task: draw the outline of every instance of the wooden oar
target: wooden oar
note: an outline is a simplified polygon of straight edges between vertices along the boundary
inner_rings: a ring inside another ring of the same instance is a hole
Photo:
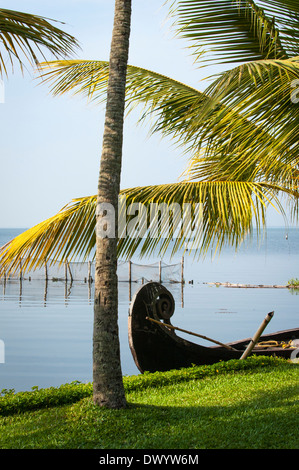
[[[156,320],[149,317],[146,317],[146,319],[150,321],[163,326],[171,329],[180,331],[197,337],[201,338],[219,345],[225,347],[225,348],[230,350],[237,351],[236,349],[228,345],[224,344],[220,342],[199,334],[182,329],[178,327],[173,326]]]

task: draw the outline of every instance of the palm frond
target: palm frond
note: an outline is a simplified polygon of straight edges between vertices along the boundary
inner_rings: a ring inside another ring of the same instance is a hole
[[[241,65],[226,72],[221,73],[206,90],[205,93],[212,99],[205,101],[213,107],[213,102],[221,102],[224,106],[234,110],[238,113],[241,113],[255,122],[261,122],[265,123],[269,117],[274,117],[277,113],[277,108],[282,107],[284,112],[286,103],[292,111],[294,108],[291,98],[291,88],[292,82],[297,82],[299,75],[299,56],[290,59],[278,60],[266,60],[252,61]],[[272,116],[268,113],[273,112]]]
[[[299,144],[296,130],[299,120],[299,107],[291,100],[292,88],[292,83],[297,83],[299,78],[299,58],[284,60],[269,60],[247,63],[222,74],[205,92],[211,100],[206,100],[205,108],[201,110],[203,115],[209,115],[209,107],[214,111],[212,120],[205,119],[205,128],[201,134],[206,146],[206,154],[207,160],[217,161],[228,169],[222,174],[226,178],[229,170],[232,178],[240,177],[240,170],[244,170],[247,174],[251,169],[259,179],[264,178],[268,181],[280,183],[288,180],[290,185],[298,166],[298,156]],[[221,103],[222,108],[218,107],[218,112],[215,111],[217,104]],[[238,173],[232,172],[233,166]]]
[[[13,273],[19,270],[21,261],[23,273],[41,266],[46,262],[62,262],[70,260],[74,257],[79,257],[84,259],[90,255],[95,245],[95,219],[96,197],[86,197],[73,200],[71,203],[64,207],[55,215],[24,232],[0,248],[0,275]]]
[[[163,255],[174,239],[172,255],[183,248],[188,242],[188,248],[193,250],[194,256],[204,256],[209,249],[220,250],[226,243],[238,247],[246,237],[256,229],[259,234],[265,225],[266,206],[273,205],[284,215],[283,209],[279,201],[278,194],[287,192],[290,197],[299,196],[287,188],[264,183],[256,183],[248,181],[206,181],[196,182],[184,181],[180,183],[126,189],[120,193],[126,223],[124,232],[120,233],[118,243],[118,256],[129,258],[136,254],[147,256],[153,253]],[[22,262],[22,272],[29,271],[42,266],[47,262],[60,263],[74,259],[84,260],[94,256],[96,240],[96,214],[97,196],[91,196],[74,200],[55,215],[21,234],[0,248],[0,276],[18,271]],[[131,215],[128,209],[133,204],[142,205],[146,213],[146,218],[138,219],[144,222],[134,225],[135,212]],[[179,209],[175,218],[171,217],[172,223],[168,224],[166,219],[160,217],[158,212],[165,209],[171,213],[175,209]],[[153,208],[158,211],[156,219]]]
[[[173,255],[187,246],[195,257],[205,256],[209,250],[220,251],[226,244],[238,248],[243,241],[256,230],[259,236],[266,225],[266,210],[269,205],[274,206],[281,214],[286,215],[277,195],[287,189],[265,183],[257,183],[249,181],[184,181],[173,184],[133,188],[122,191],[122,196],[126,198],[127,208],[131,203],[140,204],[147,209],[148,219],[141,218],[141,224],[136,226],[136,232],[130,232],[130,236],[120,238],[118,248],[119,256],[128,259],[136,253],[142,256],[148,256],[154,253],[163,256],[168,249],[172,246],[171,254]],[[172,224],[161,215],[158,225],[155,216],[160,209],[161,213],[166,210],[172,215]],[[150,215],[153,205],[155,210],[151,219]],[[289,197],[293,193],[287,190]]]
[[[268,17],[275,18],[275,22],[279,30],[279,37],[285,48],[290,56],[295,56],[299,55],[299,3],[295,0],[259,0],[259,3]]]
[[[252,0],[179,0],[174,2],[170,14],[175,17],[174,25],[178,35],[190,41],[195,52],[200,58],[200,65],[207,65],[211,63],[219,64],[243,62],[268,58],[287,58],[289,53],[292,53],[299,48],[298,34],[290,49],[289,42],[284,43],[280,36],[280,32],[276,24],[276,19],[267,9],[267,12]],[[204,52],[209,53],[206,59],[202,58]],[[280,8],[276,7],[276,13],[282,13]],[[274,3],[269,1],[260,3]],[[285,33],[283,39],[287,38]]]
[[[202,172],[197,174],[197,179],[219,179],[263,181],[267,180],[279,184],[285,179],[291,184],[298,153],[296,147],[297,138],[292,126],[296,124],[298,108],[290,102],[290,82],[298,76],[298,61],[293,59],[283,61],[279,60],[250,62],[223,74],[203,93],[182,83],[160,74],[135,66],[128,66],[126,98],[128,111],[141,104],[143,109],[140,121],[150,121],[152,132],[157,132],[170,137],[198,162],[198,153],[203,151],[206,161],[202,167]],[[56,95],[68,92],[81,93],[97,102],[105,101],[109,70],[109,63],[101,61],[59,61],[43,65],[43,79],[52,85],[51,91]],[[219,171],[207,174],[211,161],[214,167],[217,160]],[[260,104],[253,116],[255,99]],[[276,112],[279,105],[282,113]],[[255,96],[250,99],[250,92]],[[283,121],[283,116],[289,117]]]
[[[0,50],[0,74],[7,74],[6,58],[3,53],[5,51],[12,68],[15,59],[23,69],[23,57],[36,65],[40,62],[39,55],[42,60],[46,60],[43,50],[45,48],[57,58],[71,55],[78,47],[78,42],[74,37],[51,24],[55,20],[49,20],[43,17],[26,13],[4,9],[0,9],[0,41],[4,50]]]
[[[81,95],[97,103],[105,102],[109,74],[109,61],[83,60],[59,60],[40,64],[40,67],[43,72],[41,76],[42,83],[50,83],[50,90],[54,97],[68,92]],[[140,102],[147,103],[153,100],[157,105],[168,96],[171,97],[180,93],[185,96],[190,101],[196,98],[202,100],[205,98],[204,93],[183,83],[171,78],[153,71],[136,66],[128,65],[127,75],[126,96],[127,108],[134,107]]]
[[[191,143],[195,146],[198,137],[194,131],[194,123],[201,119],[200,109],[209,98],[208,96],[196,89],[164,75],[139,67],[129,65],[127,72],[126,101],[127,113],[141,104],[142,108],[140,122],[147,120],[151,123],[151,132],[161,132],[165,135],[171,135],[182,146]],[[74,60],[70,61],[57,61],[41,64],[42,71],[42,83],[51,84],[50,90],[54,96],[60,95],[69,92],[82,95],[96,103],[101,103],[105,101],[109,74],[109,63],[105,61],[93,61]]]
[[[143,108],[140,121],[148,120],[151,124],[151,132],[158,132],[171,137],[181,146],[185,146],[186,152],[193,154],[198,152],[201,146],[209,136],[205,131],[207,123],[216,123],[220,116],[229,116],[230,127],[238,128],[246,124],[251,132],[255,134],[255,141],[259,132],[265,135],[264,140],[270,139],[268,135],[249,121],[229,107],[221,103],[214,93],[203,93],[194,88],[163,75],[138,67],[128,66],[126,98],[128,111],[141,104]],[[42,80],[51,84],[51,91],[55,95],[71,92],[75,94],[82,94],[97,102],[105,101],[109,70],[109,63],[102,61],[81,61],[58,61],[47,64],[42,64],[43,71]],[[224,129],[219,128],[220,136]]]

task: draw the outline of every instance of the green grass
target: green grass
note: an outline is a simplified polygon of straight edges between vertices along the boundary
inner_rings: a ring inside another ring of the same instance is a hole
[[[22,392],[4,391],[0,401],[0,449],[38,448],[49,449],[245,449],[298,449],[298,365],[281,359],[261,357],[251,357],[243,361],[230,361],[209,366],[195,367],[188,369],[129,377],[123,377],[128,405],[126,409],[112,410],[99,408],[92,403],[92,384],[67,384],[60,387]]]

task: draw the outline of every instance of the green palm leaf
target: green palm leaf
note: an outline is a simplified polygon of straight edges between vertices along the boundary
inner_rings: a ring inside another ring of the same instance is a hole
[[[75,95],[80,94],[98,103],[104,102],[106,98],[106,94],[109,75],[109,62],[105,61],[87,60],[60,60],[39,64],[43,73],[41,76],[43,83],[50,83],[50,90],[54,96],[61,95],[67,92],[71,92]],[[202,92],[183,83],[171,78],[153,71],[132,65],[128,65],[127,75],[126,96],[127,108],[129,109],[141,103],[153,102],[158,107],[167,97],[171,98],[181,92],[180,97],[183,101],[183,97],[190,102],[196,98],[202,101],[206,98]]]
[[[71,55],[78,46],[76,39],[50,23],[48,19],[39,16],[21,12],[4,9],[0,9],[0,41],[12,67],[15,59],[23,69],[22,56],[35,64],[39,64],[38,55],[45,61],[45,56],[43,52],[44,47],[56,57]],[[3,54],[3,50],[0,50],[0,70],[1,74],[7,74],[6,58]]]
[[[249,181],[197,181],[191,182],[186,180],[179,183],[164,185],[132,188],[121,192],[126,199],[127,208],[131,203],[138,203],[147,208],[146,231],[142,224],[136,227],[136,237],[132,232],[126,237],[120,238],[118,247],[119,256],[129,258],[137,252],[142,256],[148,256],[155,252],[163,256],[172,244],[172,255],[185,248],[187,243],[194,256],[205,256],[208,250],[220,251],[225,244],[238,247],[255,228],[260,235],[265,225],[266,206],[271,205],[279,209],[284,216],[284,211],[277,196],[282,192],[288,192],[289,197],[296,196],[292,190],[264,183],[257,183]],[[166,219],[160,218],[157,226],[155,216],[152,220],[149,216],[152,205],[158,205],[162,204],[162,212],[166,208],[172,216],[172,224]],[[143,237],[138,236],[140,229]]]
[[[173,2],[171,13],[176,19],[174,24],[178,35],[190,41],[195,52],[199,56],[201,65],[241,62],[271,58],[286,58],[290,55],[298,55],[299,42],[298,29],[298,4],[294,1],[263,1],[255,2],[251,0],[181,0]],[[203,53],[210,54],[206,59],[202,58]]]
[[[152,123],[151,131],[163,133],[177,139],[180,145],[191,144],[196,146],[198,135],[194,131],[194,123],[201,120],[200,110],[207,100],[209,100],[208,96],[196,89],[164,75],[139,67],[129,65],[127,73],[126,104],[128,113],[138,105],[142,105],[141,122],[147,120]],[[109,73],[109,64],[105,61],[92,61],[74,60],[72,61],[55,61],[41,65],[43,72],[42,77],[43,83],[51,84],[50,89],[54,96],[60,95],[69,92],[82,95],[97,103],[105,102]]]
[[[138,253],[142,256],[147,256],[155,252],[163,255],[175,237],[172,254],[174,254],[188,243],[195,256],[206,254],[208,249],[220,249],[226,243],[238,246],[253,229],[254,224],[259,232],[264,227],[266,206],[273,203],[283,211],[278,198],[280,191],[287,191],[290,197],[297,195],[289,189],[268,184],[245,181],[220,181],[192,182],[184,181],[179,183],[165,185],[131,188],[121,192],[127,225],[134,219],[135,215],[128,216],[128,209],[132,203],[142,204],[147,213],[146,226],[137,225],[135,230],[120,233],[118,245],[118,256],[130,258],[133,254]],[[74,199],[57,214],[19,235],[0,249],[0,275],[18,272],[21,261],[23,273],[42,266],[46,263],[71,261],[74,257],[83,260],[94,256],[96,237],[95,233],[96,223],[96,196]],[[166,205],[168,210],[172,211],[176,203],[181,209],[181,230],[175,231],[178,226],[174,221],[169,225],[160,219],[156,226],[150,216],[151,206],[161,204]],[[191,216],[184,219],[183,208],[187,210],[186,214]],[[143,237],[138,236],[143,230]]]
[[[299,77],[299,56],[291,59],[279,60],[264,60],[248,62],[221,74],[213,82],[205,91],[211,100],[207,101],[213,107],[213,101],[222,103],[223,105],[232,109],[258,124],[260,123],[267,124],[267,119],[276,119],[275,127],[280,123],[277,120],[277,109],[283,109],[278,118],[286,111],[286,104],[289,110],[288,116],[289,118],[291,110],[295,112],[298,107],[294,106],[291,99],[292,83],[297,81]],[[268,128],[272,131],[272,129],[268,124]]]
[[[74,199],[71,203],[64,207],[54,216],[42,222],[21,234],[0,248],[0,266],[0,275],[12,273],[18,271],[22,261],[22,270],[25,272],[41,266],[46,262],[53,262],[71,260],[74,255],[84,259],[89,256],[93,249],[95,244],[95,219],[96,197],[84,197],[86,198]]]
[[[243,172],[247,175],[252,171],[250,178],[263,179],[280,184],[287,181],[292,185],[292,181],[298,169],[298,136],[295,130],[299,121],[299,106],[291,100],[292,83],[297,83],[299,78],[299,60],[295,58],[286,60],[270,60],[247,63],[222,74],[205,92],[211,100],[206,100],[206,107],[202,111],[203,120],[220,102],[223,107],[213,115],[213,120],[205,119],[205,129],[201,135],[206,145],[205,152],[204,175],[208,175],[210,163],[218,162],[219,173],[226,177],[230,174],[232,178],[244,177]],[[198,168],[199,160],[196,156]]]
[[[268,17],[275,18],[275,22],[279,30],[279,35],[281,42],[286,50],[288,51],[289,56],[297,56],[299,53],[299,5],[297,0],[262,0],[257,3],[259,3]]]
[[[243,151],[242,144],[250,144],[250,152],[255,161],[261,159],[259,155],[271,155],[273,161],[288,151],[289,140],[277,139],[263,125],[259,126],[238,111],[235,102],[224,101],[222,94],[229,91],[234,98],[234,90],[239,86],[240,70],[233,71],[237,78],[222,76],[205,93],[165,76],[139,67],[129,66],[127,76],[127,109],[129,110],[139,105],[143,106],[141,121],[148,120],[151,124],[151,132],[158,132],[171,137],[192,156],[197,155],[201,148],[205,148],[208,157],[215,151],[217,156],[222,155],[240,155]],[[51,83],[51,91],[55,96],[67,92],[82,93],[96,102],[105,101],[109,70],[108,63],[101,61],[57,61],[49,64],[42,64],[44,81]],[[245,82],[245,90],[249,87]],[[238,89],[235,94],[239,98]],[[255,82],[252,78],[252,88]],[[244,68],[251,64],[244,64]],[[49,72],[45,71],[50,68]]]

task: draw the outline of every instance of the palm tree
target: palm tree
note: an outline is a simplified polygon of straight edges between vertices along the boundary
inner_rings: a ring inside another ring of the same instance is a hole
[[[136,66],[128,66],[126,94],[127,111],[139,104],[143,106],[142,121],[151,118],[151,130],[173,138],[189,157],[189,164],[181,182],[172,184],[128,189],[121,192],[126,199],[127,207],[133,202],[139,202],[149,207],[151,203],[186,204],[202,203],[202,221],[193,243],[194,253],[201,255],[211,248],[220,249],[226,243],[238,245],[256,228],[259,234],[266,225],[266,207],[274,205],[284,213],[281,198],[290,204],[293,217],[297,216],[298,186],[298,106],[290,100],[291,86],[299,75],[299,49],[298,24],[299,6],[296,1],[260,1],[263,9],[251,0],[231,0],[219,1],[184,0],[173,2],[173,13],[178,34],[191,41],[196,60],[201,65],[235,64],[233,68],[219,74],[204,93],[171,78]],[[27,231],[2,248],[1,255],[2,269],[18,269],[20,257],[24,259],[23,269],[31,269],[47,260],[65,260],[78,255],[88,257],[95,248],[95,224],[96,196],[75,199],[53,217]],[[102,61],[58,61],[44,65],[44,80],[51,83],[53,95],[58,95],[66,92],[83,93],[90,99],[100,102],[105,100],[109,74],[109,63]],[[120,238],[118,242],[118,254],[129,258],[138,248],[142,256],[157,250],[162,254],[169,246],[173,233],[165,238],[162,230],[159,237],[151,238],[149,229],[145,238],[134,237]],[[191,225],[176,241],[173,252],[181,249],[191,232]],[[207,44],[212,46],[204,55],[203,47]]]
[[[117,238],[113,236],[105,236],[96,230],[96,258],[94,314],[93,351],[93,396],[95,404],[112,408],[120,408],[126,406],[125,396],[122,378],[118,329],[118,300],[117,261]],[[109,77],[107,91],[107,102],[97,198],[97,223],[99,227],[105,214],[105,208],[110,205],[114,210],[117,230],[117,211],[120,186],[125,98],[126,79],[129,45],[131,13],[131,0],[115,0],[114,26],[112,36],[109,66]]]
[[[214,64],[234,62],[235,66],[217,77],[204,93],[168,77],[139,67],[127,66],[126,99],[128,111],[137,104],[144,105],[141,120],[150,118],[153,123],[151,130],[173,138],[189,156],[189,164],[181,182],[172,184],[132,188],[119,192],[125,199],[124,212],[132,202],[142,203],[147,209],[152,204],[190,204],[193,212],[197,203],[202,203],[201,224],[197,228],[193,245],[196,254],[204,254],[211,246],[221,249],[224,243],[239,245],[247,234],[265,227],[266,206],[274,204],[284,211],[279,198],[284,194],[296,217],[298,196],[298,107],[290,100],[291,83],[299,78],[299,48],[298,27],[299,7],[295,1],[263,1],[264,10],[257,6],[257,2],[230,0],[216,1],[184,0],[174,2],[177,32],[192,41],[197,60],[203,60],[201,44],[213,44],[210,60]],[[49,260],[62,262],[78,256],[88,258],[96,247],[97,279],[95,289],[94,366],[94,398],[96,403],[112,407],[126,406],[121,379],[117,325],[116,244],[119,256],[131,256],[138,248],[143,256],[158,250],[162,254],[168,247],[174,234],[174,226],[166,233],[162,226],[159,236],[151,238],[151,227],[148,223],[144,238],[134,237],[96,239],[96,223],[101,221],[101,202],[109,202],[116,210],[121,162],[122,108],[117,130],[118,141],[114,150],[114,143],[104,137],[98,195],[73,200],[57,214],[22,234],[0,249],[1,272],[18,270],[21,258],[23,270],[29,270]],[[59,61],[44,65],[44,79],[52,83],[53,94],[69,92],[84,93],[89,97],[100,102],[105,100],[110,76],[114,79],[113,64],[101,61]],[[193,230],[190,222],[185,231],[177,237],[172,253],[182,248]],[[113,104],[114,83],[111,96],[108,91],[106,123],[109,118],[109,105]],[[122,69],[120,90],[124,90],[125,71]],[[128,6],[129,2],[117,0],[115,5]],[[126,16],[129,25],[129,12],[121,9]],[[124,49],[123,56],[124,63],[127,57]],[[116,179],[110,178],[115,170]],[[110,148],[106,154],[106,142]]]
[[[45,60],[43,49],[44,47],[56,57],[62,56],[63,57],[70,55],[78,46],[76,39],[50,23],[48,19],[36,15],[0,8],[0,75],[8,75],[7,64],[7,60],[13,69],[15,59],[23,71],[23,61],[22,57],[26,58],[31,64],[38,65],[39,63],[38,54]]]

